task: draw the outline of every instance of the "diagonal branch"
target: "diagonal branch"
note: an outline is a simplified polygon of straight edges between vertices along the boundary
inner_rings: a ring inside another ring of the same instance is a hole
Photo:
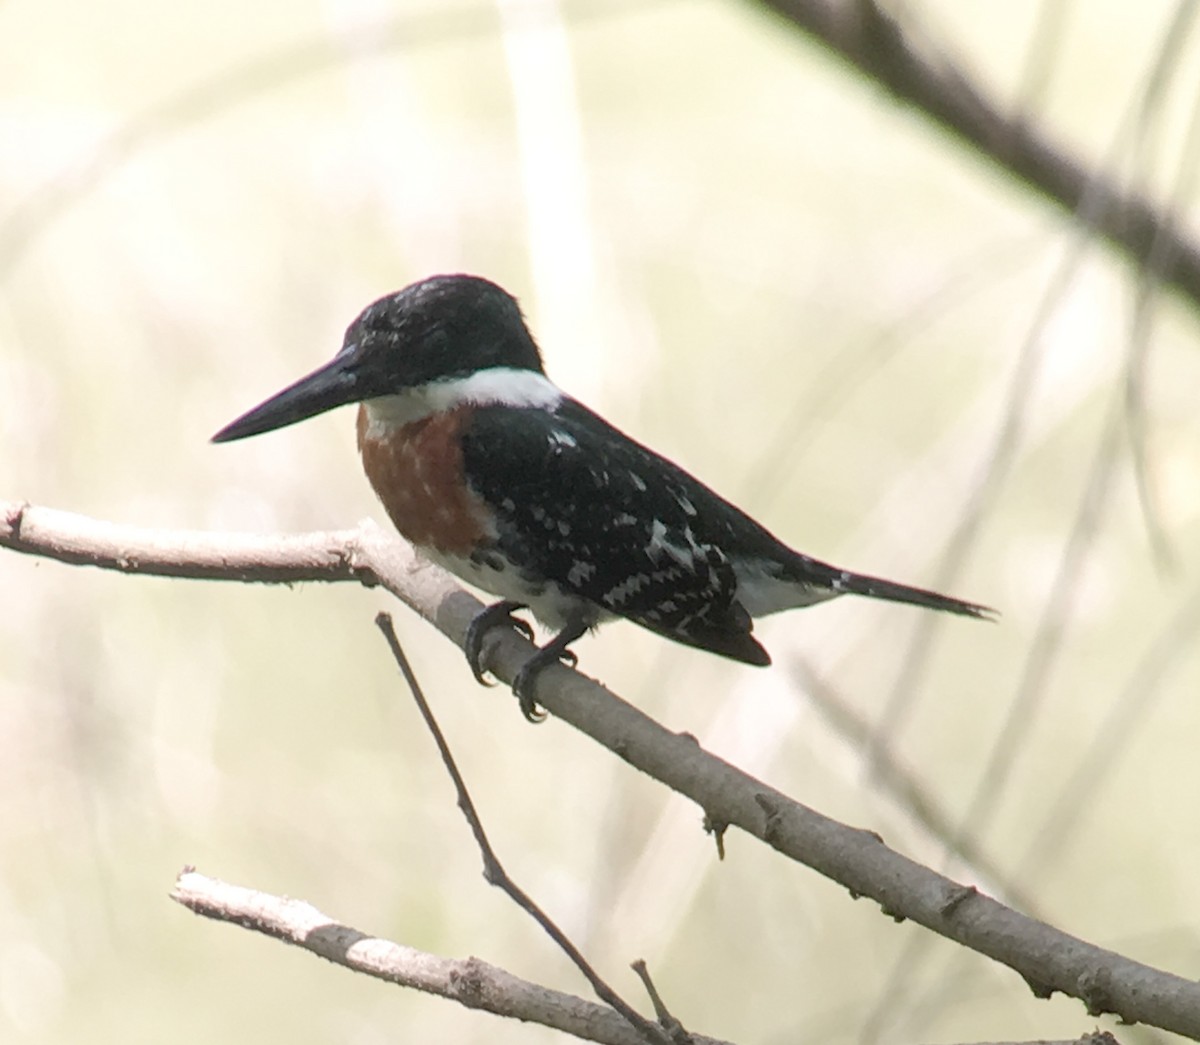
[[[644,1045],[645,1040],[622,1017],[606,1006],[526,981],[475,957],[459,960],[444,958],[362,932],[329,917],[304,901],[276,896],[210,878],[189,868],[180,873],[170,897],[199,916],[232,923],[299,947],[345,968],[388,982],[452,1000],[464,1006],[557,1029],[586,1040],[616,1045]],[[724,1045],[717,1040],[693,1034],[695,1045]]]
[[[1088,165],[1018,112],[1010,115],[948,54],[919,49],[916,39],[875,0],[759,0],[762,5],[827,48],[838,57],[1008,173],[1089,226],[1138,266],[1152,272],[1157,279],[1200,304],[1200,245],[1179,230],[1172,214],[1136,192],[1122,190],[1109,174]]]
[[[539,675],[536,697],[542,706],[644,772],[697,803],[717,828],[735,826],[847,888],[853,896],[875,899],[888,917],[910,920],[1014,969],[1040,998],[1058,991],[1083,1000],[1091,1014],[1110,1013],[1200,1040],[1200,984],[1125,958],[1031,919],[888,848],[875,833],[848,827],[804,806],[704,750],[692,736],[670,732],[592,680],[559,664]],[[171,535],[163,531],[139,531],[152,539],[145,550],[132,542],[133,528],[118,528],[123,543],[106,545],[107,524],[96,524],[85,541],[88,519],[0,500],[0,544],[21,552],[123,570],[238,580],[255,575],[254,565],[236,557],[248,548],[246,536],[185,533],[171,560]],[[481,605],[442,571],[422,563],[411,549],[383,536],[373,525],[363,524],[328,563],[326,580],[358,579],[381,584],[462,647],[466,626]],[[488,669],[509,683],[533,649],[515,630],[495,629]],[[313,561],[298,561],[290,578],[284,562],[274,558],[268,579],[278,582],[319,578]],[[329,549],[335,535],[325,534],[303,539]],[[227,549],[232,563],[224,572],[213,565]],[[201,562],[187,560],[188,549],[201,551]]]

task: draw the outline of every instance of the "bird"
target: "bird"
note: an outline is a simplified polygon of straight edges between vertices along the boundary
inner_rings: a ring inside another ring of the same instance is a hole
[[[570,645],[603,622],[623,618],[670,640],[751,665],[767,666],[772,658],[752,633],[755,618],[852,594],[988,620],[995,610],[947,595],[843,569],[795,551],[758,522],[679,466],[628,436],[552,383],[516,299],[496,283],[472,274],[427,277],[368,305],[349,326],[334,358],[228,424],[211,438],[218,444],[264,433],[357,402],[357,444],[367,479],[398,532],[429,559],[496,599],[471,620],[464,645],[475,678],[484,683],[483,636],[501,623],[533,637],[529,624],[513,614],[526,609],[554,635],[525,662],[512,681],[523,714],[533,722],[545,716],[534,696],[536,676],[551,663],[578,663]]]

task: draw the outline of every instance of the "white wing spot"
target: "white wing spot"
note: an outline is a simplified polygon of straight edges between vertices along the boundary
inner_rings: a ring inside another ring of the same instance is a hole
[[[574,563],[568,572],[567,577],[568,581],[572,586],[579,587],[596,573],[597,567],[592,563],[580,560]]]
[[[647,489],[647,484],[637,472],[630,471],[629,476],[634,486],[641,492],[645,492]]]
[[[684,566],[691,568],[694,564],[698,548],[690,528],[684,530],[684,536],[690,547],[683,547],[668,539],[666,526],[659,518],[652,521],[650,538],[645,550],[650,558],[656,561],[665,555]]]
[[[624,602],[643,588],[650,582],[651,578],[645,574],[636,574],[630,576],[618,585],[615,586],[602,596],[602,602],[610,604],[620,604]]]

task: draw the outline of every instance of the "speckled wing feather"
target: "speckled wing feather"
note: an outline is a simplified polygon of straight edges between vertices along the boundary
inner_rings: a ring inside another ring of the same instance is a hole
[[[553,411],[500,406],[479,406],[463,432],[463,462],[468,483],[496,515],[498,551],[532,578],[545,579],[601,608],[673,639],[752,664],[769,664],[767,652],[750,636],[752,618],[736,600],[737,580],[720,536],[734,522],[726,514],[736,510],[675,465],[633,441],[573,400],[566,399]]]

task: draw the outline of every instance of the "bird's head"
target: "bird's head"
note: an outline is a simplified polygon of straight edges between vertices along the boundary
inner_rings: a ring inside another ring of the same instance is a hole
[[[281,428],[348,403],[421,396],[486,372],[543,375],[541,356],[513,297],[496,284],[474,275],[441,275],[422,280],[369,305],[347,328],[342,348],[332,360],[244,414],[213,436],[213,442],[227,442]]]

